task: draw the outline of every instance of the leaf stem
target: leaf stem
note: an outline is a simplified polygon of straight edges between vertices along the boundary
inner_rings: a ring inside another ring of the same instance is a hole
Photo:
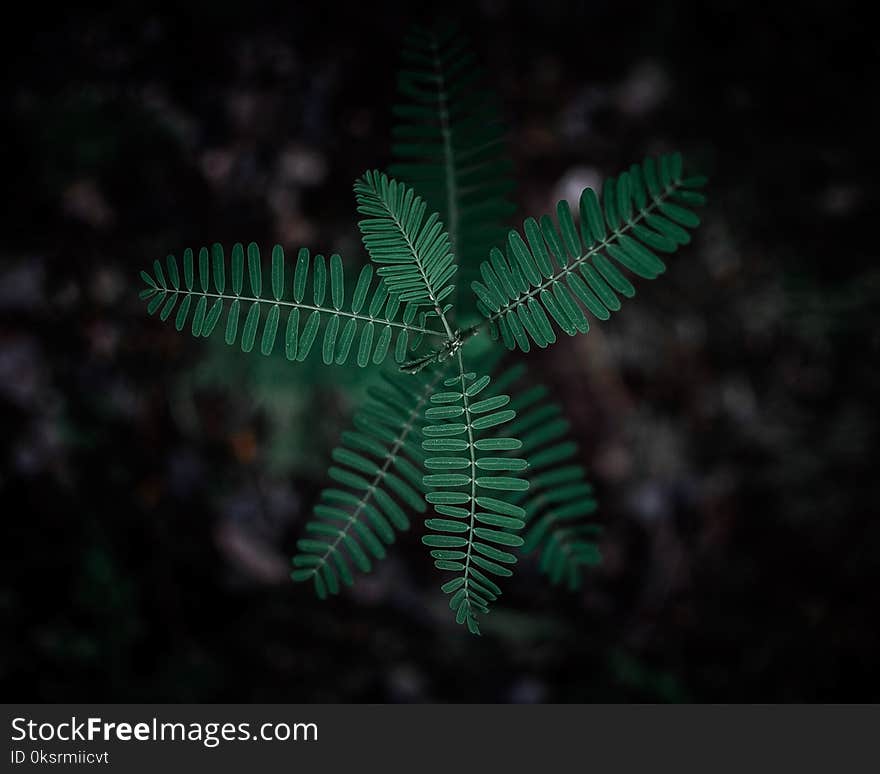
[[[219,294],[194,290],[179,289],[157,286],[158,292],[163,293],[169,292],[182,295],[203,296],[231,301],[238,300],[244,302],[257,302],[266,304],[290,307],[312,311],[317,311],[329,315],[346,317],[366,322],[371,322],[403,329],[412,332],[435,336],[445,336],[444,332],[420,326],[388,320],[377,317],[327,308],[298,302],[282,301],[266,298],[258,298],[250,296],[230,295],[223,293]]]

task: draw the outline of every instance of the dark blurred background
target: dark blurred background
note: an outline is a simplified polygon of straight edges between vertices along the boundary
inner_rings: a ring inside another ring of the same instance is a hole
[[[364,388],[361,372],[243,355],[217,338],[200,343],[148,317],[137,298],[138,270],[183,247],[237,240],[341,252],[352,266],[363,260],[350,184],[365,169],[387,165],[399,40],[424,11],[380,3],[359,6],[254,2],[115,3],[110,11],[41,10],[42,17],[6,24],[2,81],[2,239],[0,243],[0,500],[3,512],[0,683],[7,701],[723,701],[878,700],[880,677],[877,367],[880,278],[876,254],[877,172],[876,80],[866,67],[877,51],[868,26],[847,3],[654,2],[524,3],[484,0],[444,8],[469,37],[506,107],[520,214],[539,214],[648,154],[679,148],[712,179],[703,227],[658,283],[648,283],[608,324],[524,358],[563,402],[600,497],[604,561],[579,594],[553,588],[525,561],[476,639],[453,623],[417,530],[398,542],[393,556],[343,597],[322,603],[287,579],[289,555],[322,485],[328,457]]]

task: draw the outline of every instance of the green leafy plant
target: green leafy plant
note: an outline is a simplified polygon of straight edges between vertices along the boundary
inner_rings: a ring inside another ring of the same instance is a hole
[[[368,399],[332,454],[331,486],[323,490],[293,559],[293,581],[310,581],[321,599],[354,582],[354,570],[366,573],[385,556],[397,532],[410,529],[412,514],[427,515],[419,526],[436,568],[448,576],[442,586],[457,622],[479,635],[479,616],[489,612],[520,554],[535,553],[549,581],[577,589],[584,569],[600,561],[593,494],[561,410],[541,385],[516,393],[523,365],[500,371],[493,356],[470,357],[468,347],[479,333],[520,352],[555,344],[558,330],[571,336],[589,331],[591,319],[605,321],[635,294],[634,279],[654,279],[665,271],[663,258],[687,243],[699,220],[691,207],[703,204],[704,178],[685,174],[679,153],[650,158],[605,181],[600,194],[584,188],[576,212],[563,200],[552,215],[524,219],[521,230],[505,228],[512,185],[495,104],[462,41],[449,29],[413,32],[404,48],[391,174],[368,171],[354,184],[363,242],[370,259],[352,282],[339,255],[314,255],[302,247],[293,262],[277,244],[272,250],[268,283],[258,245],[234,245],[228,256],[221,245],[184,251],[180,265],[172,254],[141,274],[147,311],[205,338],[222,325],[226,343],[267,355],[280,350],[289,361],[305,361],[317,346],[324,365],[380,366],[391,357],[397,368],[368,390]]]

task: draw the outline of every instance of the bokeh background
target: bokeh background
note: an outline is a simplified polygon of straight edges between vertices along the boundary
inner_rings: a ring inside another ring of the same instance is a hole
[[[712,179],[703,227],[658,283],[642,283],[637,299],[588,334],[523,357],[564,405],[600,498],[604,561],[579,594],[553,588],[525,561],[478,640],[454,625],[416,528],[378,570],[340,598],[322,603],[287,579],[289,555],[323,483],[326,461],[365,386],[360,372],[244,355],[219,340],[197,342],[146,316],[137,296],[137,270],[182,247],[237,240],[341,252],[352,266],[363,260],[350,184],[365,169],[387,165],[398,43],[424,8],[252,2],[118,3],[103,11],[28,9],[5,29],[0,262],[0,497],[2,503],[0,685],[6,701],[799,701],[880,699],[878,390],[877,135],[869,27],[847,3],[672,2],[518,3],[482,0],[445,8],[469,37],[505,105],[521,215],[540,213],[650,153],[679,148]]]

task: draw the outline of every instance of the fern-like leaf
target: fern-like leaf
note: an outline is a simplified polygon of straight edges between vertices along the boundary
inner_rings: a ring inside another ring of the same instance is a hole
[[[339,592],[341,584],[352,585],[352,565],[363,573],[371,570],[373,560],[381,560],[386,556],[385,546],[395,542],[395,531],[408,530],[410,525],[406,509],[425,512],[425,488],[422,479],[423,455],[420,445],[424,422],[424,407],[442,376],[442,371],[423,377],[384,376],[385,386],[368,389],[369,400],[354,418],[355,430],[342,433],[342,445],[333,450],[329,476],[337,485],[323,490],[313,516],[304,529],[311,536],[297,541],[299,552],[293,559],[292,579],[297,582],[311,580],[320,599]]]
[[[666,270],[657,253],[672,253],[691,239],[686,229],[697,227],[700,218],[689,208],[706,200],[696,189],[706,184],[704,177],[683,177],[681,156],[677,152],[634,165],[616,179],[610,177],[603,186],[602,206],[593,189],[584,189],[580,199],[580,223],[578,228],[567,202],[561,200],[557,206],[558,228],[547,214],[538,222],[529,217],[523,224],[524,239],[515,229],[509,232],[506,254],[495,247],[481,266],[482,278],[471,285],[479,299],[478,308],[488,321],[492,338],[501,337],[508,348],[529,352],[532,341],[542,348],[557,341],[550,319],[569,335],[590,330],[586,312],[603,321],[621,306],[620,297],[629,298],[635,294],[634,287],[619,267],[643,279],[654,279]]]
[[[526,475],[531,487],[525,492],[512,494],[511,500],[525,509],[525,529],[523,554],[538,553],[539,568],[555,584],[565,583],[571,591],[580,588],[582,581],[582,568],[597,565],[602,560],[595,539],[602,529],[590,519],[597,509],[592,486],[586,479],[586,471],[578,461],[579,448],[569,435],[569,425],[560,406],[547,400],[548,389],[540,384],[516,394],[510,405],[517,413],[517,417],[504,431],[522,440],[522,447],[515,454],[526,458],[530,464]],[[525,370],[521,363],[508,369],[498,376],[493,385],[495,390],[507,390],[520,379]]]
[[[193,336],[210,336],[225,313],[225,340],[228,345],[240,344],[242,350],[249,353],[258,343],[261,354],[270,355],[279,340],[288,360],[304,361],[320,337],[323,363],[345,364],[353,355],[358,365],[381,364],[392,350],[397,363],[405,362],[408,352],[417,348],[425,336],[443,336],[442,332],[426,327],[433,312],[419,309],[416,303],[402,303],[398,294],[390,293],[384,282],[374,283],[372,265],[363,266],[347,304],[343,260],[334,253],[327,262],[322,254],[311,257],[307,248],[300,249],[293,272],[287,270],[283,248],[276,244],[271,256],[270,297],[263,296],[263,272],[258,245],[234,244],[228,264],[221,245],[215,243],[210,250],[203,246],[196,256],[190,248],[183,252],[182,273],[174,255],[169,255],[164,265],[156,259],[152,273],[140,272],[147,289],[141,292],[150,314],[159,313],[160,320],[167,321],[176,308],[174,322],[178,332],[188,326]],[[311,293],[306,293],[311,279]]]
[[[358,222],[364,244],[374,262],[380,265],[377,273],[382,277],[390,292],[406,302],[430,306],[443,323],[449,338],[453,336],[445,318],[445,310],[439,304],[455,290],[451,280],[456,270],[447,234],[437,212],[426,217],[426,203],[413,189],[377,171],[370,171],[356,182],[354,187],[358,204],[358,212],[369,217]]]
[[[425,426],[423,448],[426,452],[424,484],[435,489],[425,497],[434,507],[437,516],[426,520],[425,525],[431,531],[421,539],[429,547],[438,569],[455,573],[455,577],[442,586],[443,591],[451,595],[449,602],[459,624],[466,624],[471,633],[480,634],[477,613],[489,613],[489,605],[502,591],[489,576],[509,577],[513,572],[506,566],[516,562],[516,557],[506,549],[520,547],[524,541],[517,533],[523,526],[524,509],[510,502],[510,495],[528,489],[528,481],[518,475],[528,466],[525,460],[506,456],[502,453],[521,447],[519,439],[496,437],[497,428],[514,418],[515,412],[507,407],[510,398],[506,395],[480,396],[490,382],[488,375],[477,379],[475,372],[465,372],[460,351],[456,359],[459,373],[443,381],[447,390],[431,395],[431,407],[424,412],[429,424]]]
[[[503,240],[506,221],[515,209],[507,197],[513,188],[512,165],[505,152],[504,133],[494,95],[483,84],[484,78],[465,42],[451,25],[431,30],[415,28],[406,39],[402,53],[402,68],[398,76],[398,92],[402,102],[392,109],[398,121],[393,130],[392,152],[395,160],[389,169],[391,174],[413,186],[447,225],[451,243],[459,268],[461,287],[468,287],[479,275],[479,264],[491,247]]]

